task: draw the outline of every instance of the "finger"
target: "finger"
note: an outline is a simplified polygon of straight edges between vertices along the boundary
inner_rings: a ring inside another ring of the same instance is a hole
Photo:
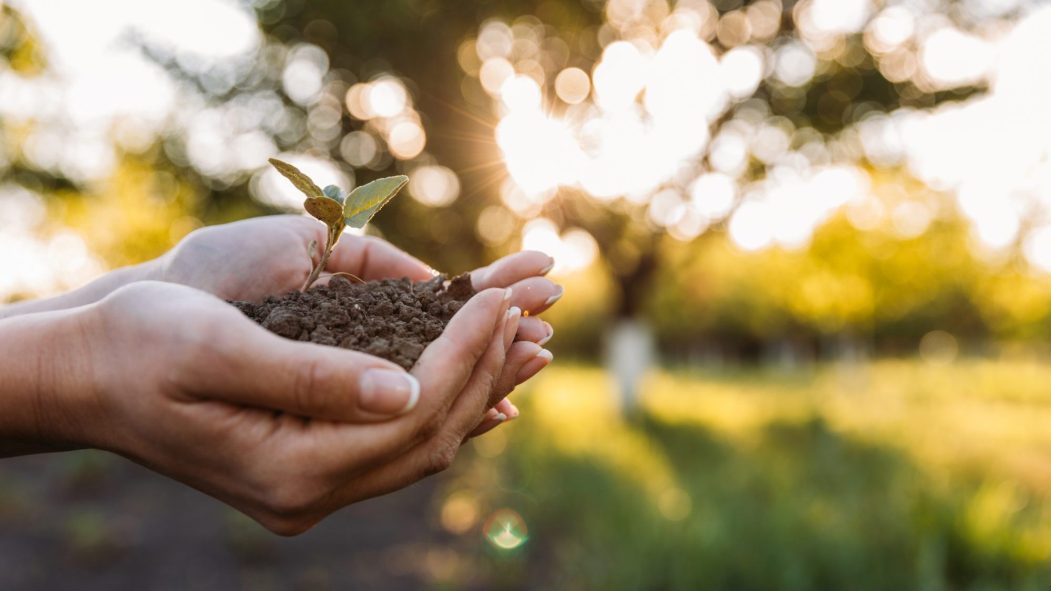
[[[352,274],[366,280],[407,277],[418,282],[433,277],[433,272],[427,265],[384,240],[367,236],[348,236],[343,237],[337,244],[325,269],[331,272],[343,272]]]
[[[497,412],[503,414],[507,417],[507,421],[515,420],[520,414],[520,410],[507,398],[503,398],[494,408]]]
[[[543,277],[531,277],[514,283],[509,287],[512,291],[512,304],[519,307],[531,315],[536,315],[542,313],[561,298],[563,294],[563,287]]]
[[[492,409],[506,414],[508,421],[518,416],[518,410],[506,397],[518,386],[534,376],[551,362],[553,357],[550,352],[531,342],[516,342],[513,349],[509,352],[495,392],[499,394],[496,402]],[[488,417],[482,422],[484,424],[494,417]],[[473,431],[471,437],[478,436]]]
[[[543,348],[535,357],[524,364],[519,370],[515,378],[515,384],[519,385],[532,378],[553,361],[553,353]]]
[[[509,294],[504,289],[490,289],[475,295],[458,311],[441,335],[425,350],[412,372],[418,377],[425,393],[443,393],[442,399],[434,401],[434,410],[450,409],[458,400],[457,395],[464,391],[477,372],[476,367],[492,347],[492,342],[496,342],[503,352],[505,342],[510,340],[505,330],[509,316]],[[423,410],[432,410],[429,403]]]
[[[520,341],[514,343],[506,355],[506,359],[489,401],[489,406],[494,407],[511,392],[518,383],[517,377],[521,369],[528,363],[532,362],[544,349],[535,343],[526,341]]]
[[[477,425],[481,416],[503,396],[496,394],[502,370],[506,363],[508,352],[515,345],[512,341],[516,319],[514,313],[516,311],[513,307],[507,314],[500,334],[496,335],[475,368],[463,390],[462,395],[455,400],[442,430],[434,439],[443,440],[447,438],[460,440]]]
[[[490,431],[496,427],[506,422],[509,422],[520,416],[520,411],[515,405],[505,398],[494,407],[488,411],[482,421],[465,439],[465,441],[479,436]]]
[[[543,346],[553,337],[554,331],[552,326],[547,322],[535,317],[524,317],[520,319],[516,339],[518,341],[528,341]]]
[[[502,258],[485,267],[476,270],[471,273],[472,286],[477,290],[495,287],[508,287],[517,282],[530,277],[542,276],[549,272],[554,264],[554,260],[549,256],[539,251],[523,251]]]
[[[465,437],[465,441],[484,434],[510,419],[505,412],[498,410],[495,407],[487,412],[478,426]]]
[[[386,420],[412,410],[420,396],[420,386],[415,377],[391,362],[366,354],[334,347],[294,341],[277,336],[240,316],[226,321],[216,319],[221,325],[204,345],[191,377],[190,390],[202,397],[248,406],[280,411],[311,418],[356,423],[366,423]]]

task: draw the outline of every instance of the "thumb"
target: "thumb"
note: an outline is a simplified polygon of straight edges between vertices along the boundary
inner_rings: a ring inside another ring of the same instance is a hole
[[[419,400],[420,386],[416,378],[395,364],[368,354],[322,345],[289,340],[273,334],[240,316],[234,325],[220,332],[224,335],[208,345],[210,355],[203,356],[205,368],[194,368],[198,378],[193,389],[197,395],[242,405],[272,409],[306,417],[344,422],[373,422],[385,420],[411,411]]]

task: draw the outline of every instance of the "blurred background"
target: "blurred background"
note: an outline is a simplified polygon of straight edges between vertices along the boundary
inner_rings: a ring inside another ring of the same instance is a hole
[[[264,165],[272,155],[294,162],[319,182],[348,188],[394,172],[411,175],[410,187],[368,229],[443,270],[458,273],[524,247],[549,252],[567,294],[551,314],[557,363],[514,396],[524,416],[467,446],[452,471],[396,494],[350,507],[297,539],[278,539],[221,504],[113,456],[88,451],[0,462],[0,587],[7,589],[327,589],[1047,589],[1051,581],[1051,121],[1051,7],[1035,0],[393,0],[378,2],[323,0],[0,1],[0,300],[11,301],[69,290],[112,268],[157,256],[198,226],[300,208],[300,196]]]

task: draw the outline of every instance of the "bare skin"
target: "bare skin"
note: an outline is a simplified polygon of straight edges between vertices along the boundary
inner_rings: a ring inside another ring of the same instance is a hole
[[[0,396],[5,402],[0,418],[0,454],[9,455],[85,447],[112,450],[233,505],[275,532],[289,536],[305,530],[344,505],[401,488],[448,466],[465,438],[493,427],[499,416],[518,412],[504,399],[514,386],[535,374],[549,361],[536,341],[550,336],[543,322],[521,322],[520,309],[540,312],[556,300],[561,288],[541,277],[551,260],[539,253],[520,253],[471,274],[479,293],[453,319],[442,336],[428,347],[411,374],[384,360],[356,352],[281,339],[253,323],[220,298],[252,299],[298,287],[310,269],[305,250],[314,230],[294,217],[275,216],[195,232],[162,259],[121,271],[65,296],[4,308],[0,328]],[[329,272],[349,272],[367,279],[389,276],[430,277],[429,268],[382,241],[347,236],[332,257]],[[413,399],[410,405],[376,406],[376,381],[371,376],[383,374],[387,390]],[[243,241],[248,233],[258,240],[239,261],[222,252],[226,240]],[[257,270],[252,280],[229,279],[245,268]]]

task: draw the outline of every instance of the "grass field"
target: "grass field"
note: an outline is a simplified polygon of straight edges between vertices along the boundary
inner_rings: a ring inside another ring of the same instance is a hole
[[[524,417],[474,444],[471,460],[460,463],[436,510],[446,530],[463,534],[464,543],[436,560],[432,575],[439,587],[567,589],[1051,589],[1051,366],[1034,361],[963,360],[946,366],[901,360],[793,371],[755,370],[712,373],[686,370],[658,372],[645,385],[640,416],[624,421],[616,411],[605,374],[594,367],[552,366],[532,387],[516,395]]]

